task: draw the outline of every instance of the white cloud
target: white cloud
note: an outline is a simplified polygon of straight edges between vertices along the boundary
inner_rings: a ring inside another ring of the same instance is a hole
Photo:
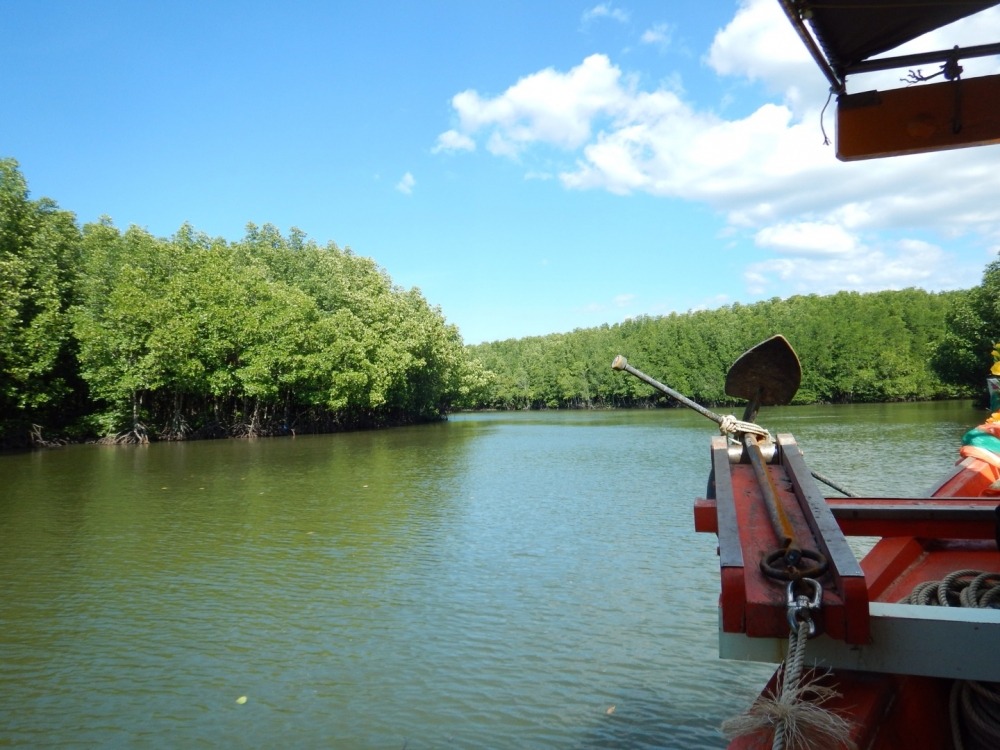
[[[979,248],[981,253],[1000,244],[1000,152],[994,147],[849,163],[838,162],[833,146],[824,146],[820,115],[829,87],[774,0],[744,0],[731,22],[718,32],[704,60],[718,75],[759,82],[772,96],[739,116],[725,118],[716,110],[694,107],[679,87],[640,88],[637,77],[624,72],[605,55],[593,54],[566,72],[548,68],[526,76],[493,97],[469,89],[452,98],[459,125],[439,137],[439,143],[461,143],[466,151],[482,141],[489,153],[522,162],[528,175],[557,173],[564,188],[628,194],[638,192],[707,204],[725,216],[727,242],[750,237],[761,259],[748,266],[744,274],[750,289],[775,293],[826,290],[880,288],[921,284],[938,288],[977,283],[983,259],[964,265],[956,262],[953,249],[925,242],[929,231]],[[999,9],[978,22],[1000,37]],[[969,33],[956,26],[940,40],[963,45]],[[892,231],[891,242],[878,236]]]
[[[582,19],[585,23],[598,19],[607,18],[623,23],[628,22],[629,18],[628,12],[609,3],[601,3],[584,12]]]
[[[658,46],[662,49],[669,47],[673,33],[673,28],[668,23],[659,23],[648,29],[641,35],[640,39],[641,43]]]
[[[936,289],[949,289],[968,285],[968,273],[981,271],[980,266],[955,267],[954,258],[937,245],[918,240],[908,239],[881,246],[858,244],[814,257],[805,253],[785,255],[753,263],[745,271],[744,276],[750,291],[755,294],[787,296],[798,293],[814,293],[827,294],[842,290],[867,291],[913,287],[932,287]]]
[[[476,147],[475,141],[467,135],[454,130],[448,130],[438,136],[437,142],[431,153],[462,151],[474,151]]]
[[[395,186],[398,191],[407,195],[411,195],[416,184],[416,180],[410,172],[406,172],[400,180]]]
[[[798,101],[802,91],[812,92],[812,100],[825,100],[827,91],[825,79],[785,16],[778,2],[771,0],[744,0],[731,22],[717,33],[704,61],[719,75],[739,77],[762,82],[773,92],[784,95],[787,100]]]
[[[758,231],[755,237],[755,243],[759,246],[772,248],[780,253],[807,257],[814,256],[843,257],[857,253],[858,239],[843,227],[831,222],[795,222],[765,227]]]
[[[542,142],[570,149],[577,148],[589,141],[594,117],[620,107],[623,91],[620,83],[621,73],[604,55],[592,55],[565,74],[549,68],[525,77],[496,97],[484,97],[474,90],[467,90],[454,96],[452,102],[460,123],[458,131],[449,131],[438,138],[458,139],[459,134],[468,138],[484,130],[489,132],[489,150],[496,155],[515,156],[532,143]]]

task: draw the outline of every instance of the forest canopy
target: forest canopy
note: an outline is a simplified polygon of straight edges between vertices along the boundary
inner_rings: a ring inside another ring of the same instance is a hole
[[[488,400],[479,407],[510,408],[548,408],[564,406],[647,406],[660,403],[664,397],[640,381],[609,369],[615,354],[623,354],[634,365],[678,391],[704,404],[728,404],[734,401],[724,393],[725,372],[744,350],[779,332],[795,347],[802,364],[802,382],[794,403],[835,403],[941,399],[972,395],[989,369],[980,370],[975,382],[946,381],[930,364],[946,335],[946,322],[953,307],[967,296],[967,292],[931,293],[915,289],[864,294],[845,291],[831,296],[800,296],[655,318],[640,318],[615,325],[541,337],[482,344],[469,349],[493,378]]]
[[[294,227],[285,237],[275,226],[247,224],[244,238],[234,242],[206,236],[187,224],[165,239],[134,226],[122,231],[107,218],[83,226],[48,198],[32,200],[15,159],[0,159],[0,446],[97,437],[120,442],[207,437],[274,435],[391,425],[436,419],[455,409],[519,409],[653,406],[667,403],[649,387],[609,368],[617,354],[679,391],[707,405],[731,403],[723,391],[726,371],[745,349],[779,332],[786,337],[799,354],[804,375],[795,402],[868,402],[968,397],[982,392],[1000,330],[1000,260],[987,267],[981,287],[937,294],[919,290],[800,296],[659,317],[643,317],[600,327],[464,347],[459,331],[415,289],[401,289],[374,261],[331,243],[321,246]]]
[[[15,161],[0,160],[0,341],[0,393],[4,432],[23,435],[30,424],[105,436],[125,442],[205,436],[251,436],[403,423],[438,418],[462,395],[466,358],[458,330],[415,289],[401,289],[371,260],[331,244],[320,246],[294,228],[286,238],[274,226],[247,225],[246,235],[236,243],[209,237],[186,225],[168,239],[157,238],[137,226],[121,232],[108,218],[78,229],[72,216],[46,199],[31,201]]]

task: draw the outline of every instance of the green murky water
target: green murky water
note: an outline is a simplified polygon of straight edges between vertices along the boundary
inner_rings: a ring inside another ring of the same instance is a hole
[[[717,562],[714,538],[693,532],[691,504],[704,490],[712,424],[690,411],[461,414],[442,424],[377,432],[300,438],[119,447],[79,446],[0,459],[0,747],[431,749],[435,748],[696,748],[724,746],[716,726],[754,697],[771,668],[716,659]],[[959,437],[982,417],[962,403],[768,409],[760,420],[774,431],[794,433],[812,467],[863,493],[901,496],[928,490],[953,462]]]

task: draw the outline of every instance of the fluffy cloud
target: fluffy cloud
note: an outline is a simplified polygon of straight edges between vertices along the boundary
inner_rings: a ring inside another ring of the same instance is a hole
[[[648,29],[641,35],[640,40],[643,44],[654,45],[662,49],[666,49],[672,41],[673,29],[669,24],[663,23],[659,23]]]
[[[584,12],[583,17],[583,22],[589,22],[597,19],[608,18],[625,24],[629,19],[628,12],[620,8],[615,7],[610,3],[601,3]]]
[[[781,93],[786,100],[798,104],[804,90],[813,102],[825,100],[827,93],[826,81],[788,21],[778,3],[771,0],[752,0],[742,3],[731,23],[718,32],[705,58],[706,63],[719,75],[744,77],[752,81],[760,81],[774,93]]]
[[[411,195],[416,184],[416,180],[410,172],[406,172],[396,185],[396,190],[405,194],[406,195]]]
[[[449,130],[439,135],[436,144],[432,150],[433,153],[461,151],[474,151],[476,147],[475,141],[469,136],[454,130]]]
[[[786,224],[780,224],[766,227],[757,232],[755,239],[756,245],[773,248],[779,252],[810,256],[820,256],[843,257],[854,254],[857,250],[857,238],[841,226],[830,222],[797,222]]]
[[[438,137],[455,141],[461,136],[469,138],[484,131],[488,132],[487,147],[494,155],[517,156],[529,145],[543,143],[566,149],[576,149],[586,144],[592,138],[592,126],[595,118],[624,106],[625,91],[622,87],[620,70],[611,64],[605,55],[592,55],[565,74],[550,68],[522,78],[499,97],[487,98],[470,89],[453,96],[452,105],[459,118],[459,127]]]
[[[836,161],[832,146],[824,145],[821,112],[827,98],[827,84],[774,0],[748,0],[740,5],[731,22],[718,32],[703,61],[717,76],[760,83],[770,96],[749,113],[727,119],[716,111],[696,107],[677,90],[640,88],[637,77],[625,73],[604,54],[593,54],[565,73],[551,68],[525,76],[496,97],[469,90],[457,94],[451,101],[459,123],[437,139],[440,150],[472,150],[479,140],[491,154],[524,162],[527,173],[538,174],[540,164],[563,163],[558,176],[565,188],[626,194],[638,192],[705,203],[723,214],[732,234],[750,238],[763,259],[752,263],[744,273],[750,288],[759,291],[780,285],[799,291],[844,288],[876,288],[937,283],[937,288],[975,283],[986,253],[978,254],[966,278],[944,248],[926,241],[929,232],[950,238],[964,236],[983,246],[1000,244],[1000,171],[995,150],[974,149],[846,164]],[[1000,9],[959,24],[930,42],[939,48],[976,42],[982,35],[1000,36]],[[899,71],[874,81],[883,88],[898,87]],[[965,66],[968,72],[998,67],[995,59]],[[593,17],[610,12],[610,5],[592,8]],[[879,240],[878,232],[894,232],[893,241]]]
[[[819,252],[811,253],[817,246],[815,238],[807,238],[803,247],[788,246],[786,253],[750,264],[743,273],[750,293],[765,296],[786,296],[798,293],[830,294],[840,290],[870,291],[911,287],[953,288],[965,282],[967,273],[981,271],[981,266],[956,267],[946,252],[936,245],[918,240],[904,240],[882,246],[861,244],[855,237],[847,235],[833,238],[844,242],[842,246],[822,247]]]

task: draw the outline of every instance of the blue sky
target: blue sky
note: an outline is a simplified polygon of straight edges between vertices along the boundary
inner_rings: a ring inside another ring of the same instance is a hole
[[[828,88],[773,0],[686,2],[434,2],[170,2],[0,0],[0,156],[17,158],[34,197],[49,196],[85,224],[107,214],[122,229],[134,224],[167,238],[185,222],[210,235],[238,240],[248,222],[300,229],[321,245],[331,241],[376,260],[401,287],[418,287],[470,343],[564,331],[622,320],[800,294],[909,287],[937,290],[974,286],[1000,249],[1000,146],[843,165],[823,142],[819,119]],[[1000,10],[937,35],[940,47],[1000,40]],[[852,90],[898,87],[898,73],[851,82]],[[966,75],[1000,71],[997,57],[966,64]]]

